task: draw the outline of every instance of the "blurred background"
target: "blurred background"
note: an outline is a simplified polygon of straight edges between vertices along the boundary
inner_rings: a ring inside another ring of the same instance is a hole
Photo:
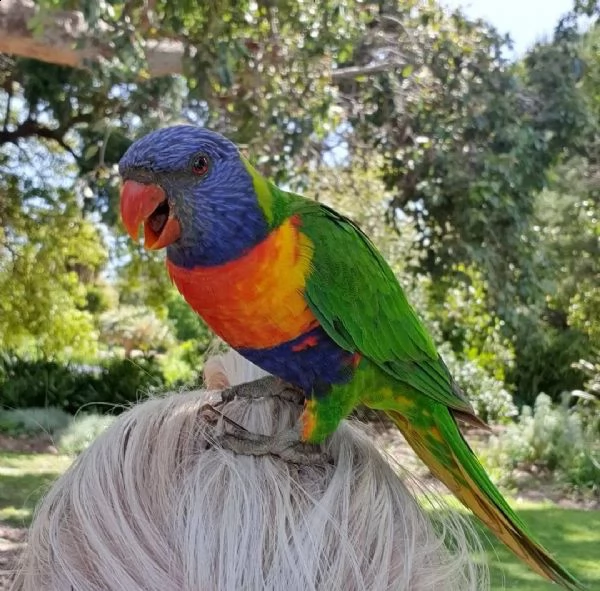
[[[0,571],[14,556],[42,489],[126,406],[153,392],[198,386],[211,334],[168,283],[162,253],[149,253],[127,238],[119,221],[117,162],[133,139],[160,126],[185,121],[211,127],[234,140],[263,173],[283,185],[331,205],[357,220],[383,251],[480,416],[494,426],[493,437],[472,433],[473,444],[502,489],[523,500],[522,512],[540,538],[593,587],[600,586],[600,90],[600,4],[594,0],[447,0],[313,1],[304,0],[100,0],[0,0],[0,525]],[[490,549],[495,588],[542,590],[551,588],[499,549]],[[382,441],[414,466],[403,445],[384,434]]]

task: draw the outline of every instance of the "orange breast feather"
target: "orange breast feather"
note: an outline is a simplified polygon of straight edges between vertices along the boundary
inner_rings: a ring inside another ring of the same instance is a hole
[[[293,339],[319,323],[308,307],[303,296],[306,278],[310,270],[313,246],[309,239],[300,233],[294,219],[290,219],[272,232],[267,238],[239,259],[218,266],[187,269],[178,267],[167,261],[168,272],[179,290],[189,304],[221,338],[235,348],[268,348]]]

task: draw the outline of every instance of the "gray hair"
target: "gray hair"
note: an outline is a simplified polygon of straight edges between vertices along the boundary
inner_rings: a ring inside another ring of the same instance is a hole
[[[480,591],[488,587],[486,571],[470,559],[470,529],[457,517],[426,512],[416,501],[361,427],[346,421],[323,447],[334,462],[311,465],[294,465],[271,456],[257,457],[234,455],[211,442],[203,407],[219,398],[215,390],[174,394],[146,401],[123,413],[74,463],[70,469],[55,483],[37,510],[19,573],[12,587],[13,591],[254,591],[368,591]],[[227,416],[252,431],[270,434],[292,426],[300,413],[296,404],[272,397],[253,400],[232,400],[221,409]],[[208,387],[223,387],[258,378],[265,374],[232,352],[210,360],[205,368]]]

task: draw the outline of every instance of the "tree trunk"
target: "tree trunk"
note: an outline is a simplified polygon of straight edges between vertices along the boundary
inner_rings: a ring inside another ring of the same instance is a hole
[[[41,35],[36,35],[30,26],[37,13],[34,0],[0,0],[0,53],[8,54],[35,59],[43,62],[57,64],[75,68],[86,68],[86,62],[93,62],[101,57],[110,58],[112,51],[101,37],[90,37],[90,32],[82,12],[78,11],[52,11],[43,23]],[[183,73],[184,44],[167,38],[162,40],[148,40],[146,44],[146,54],[149,76],[154,77]],[[398,56],[391,60],[376,60],[367,64],[332,70],[330,74],[333,83],[375,73],[397,69],[408,63],[404,56]]]
[[[36,36],[29,27],[31,20],[36,14],[35,4],[33,0],[0,0],[0,52],[76,68],[85,68],[85,61],[93,61],[102,56],[108,57],[110,53],[108,47],[103,46],[102,39],[85,38],[90,34],[83,15],[80,11],[53,11],[44,24],[41,36]],[[169,40],[149,41],[146,48],[149,72],[152,77],[174,74],[181,74],[183,70],[182,61],[184,50],[183,43]],[[87,40],[80,49],[76,47],[77,41]]]

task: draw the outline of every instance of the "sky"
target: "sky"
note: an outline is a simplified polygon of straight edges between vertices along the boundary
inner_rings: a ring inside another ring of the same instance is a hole
[[[554,28],[560,17],[571,9],[574,4],[573,0],[442,0],[442,3],[451,8],[462,6],[469,17],[476,18],[483,18],[495,26],[502,34],[509,33],[514,43],[514,51],[517,56],[521,55],[538,40],[551,37]]]

